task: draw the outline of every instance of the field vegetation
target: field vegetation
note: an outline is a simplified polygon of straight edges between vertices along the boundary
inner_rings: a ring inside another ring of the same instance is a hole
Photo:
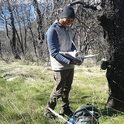
[[[50,94],[54,86],[53,73],[50,66],[38,66],[34,64],[30,65],[24,65],[21,61],[16,61],[10,64],[6,64],[5,62],[1,61],[0,62],[0,124],[63,124],[64,122],[63,120],[58,118],[54,119],[48,119],[44,117],[45,107]],[[72,109],[72,111],[74,111],[80,106],[90,103],[99,109],[100,113],[100,117],[99,120],[100,124],[122,124],[124,121],[123,113],[110,109],[105,109],[105,105],[108,95],[107,96],[108,88],[107,84],[106,75],[105,77],[106,70],[100,70],[100,65],[95,64],[90,61],[84,61],[84,63],[80,66],[75,66],[75,72],[74,79],[69,99],[70,99],[70,105]],[[55,109],[55,110],[58,114],[60,110],[60,103],[58,99],[58,103]]]

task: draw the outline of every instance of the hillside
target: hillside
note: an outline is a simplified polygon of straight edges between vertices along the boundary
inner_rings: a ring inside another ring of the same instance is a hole
[[[28,124],[26,123],[35,124],[63,124],[64,122],[60,119],[51,120],[45,118],[43,114],[44,114],[46,104],[49,96],[54,86],[53,75],[53,73],[50,66],[45,67],[41,66],[29,65],[24,65],[19,61],[14,62],[10,64],[6,64],[5,62],[0,62],[0,116],[1,114],[0,119],[1,124]],[[121,124],[124,120],[123,116],[118,112],[110,110],[106,110],[105,108],[105,104],[107,99],[107,89],[108,91],[107,85],[107,81],[105,75],[106,71],[100,70],[100,69],[99,65],[90,64],[88,67],[89,63],[85,61],[82,66],[76,66],[75,69],[74,81],[72,87],[70,94],[70,106],[72,107],[72,111],[75,111],[77,107],[90,103],[92,104],[99,109],[100,113],[100,118],[99,120],[101,124]],[[56,113],[60,111],[60,104],[58,100],[58,103],[55,109]]]

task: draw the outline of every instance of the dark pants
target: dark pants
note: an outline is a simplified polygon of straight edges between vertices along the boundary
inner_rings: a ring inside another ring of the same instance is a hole
[[[69,106],[69,99],[68,101],[69,94],[71,87],[73,81],[74,69],[69,69],[71,70],[65,70],[57,72],[55,70],[54,73],[55,86],[49,98],[48,105],[47,103],[47,108],[49,107],[53,109],[54,109],[57,103],[58,98],[60,98],[61,103],[61,107],[63,108]]]

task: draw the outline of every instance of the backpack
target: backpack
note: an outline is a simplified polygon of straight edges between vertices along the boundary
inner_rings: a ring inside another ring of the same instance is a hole
[[[93,105],[87,105],[89,104],[82,106],[81,106],[77,108],[72,117],[72,118],[69,119],[69,122],[73,124],[99,124],[98,120],[99,118],[99,112],[97,108],[92,106]]]

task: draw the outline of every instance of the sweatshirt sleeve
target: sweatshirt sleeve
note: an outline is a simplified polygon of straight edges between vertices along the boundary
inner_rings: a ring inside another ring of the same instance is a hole
[[[48,30],[46,34],[47,41],[49,50],[50,51],[50,55],[57,60],[61,62],[63,62],[67,64],[71,63],[70,62],[70,60],[60,54],[59,55],[59,50],[58,39],[56,31],[54,26],[51,26]]]

